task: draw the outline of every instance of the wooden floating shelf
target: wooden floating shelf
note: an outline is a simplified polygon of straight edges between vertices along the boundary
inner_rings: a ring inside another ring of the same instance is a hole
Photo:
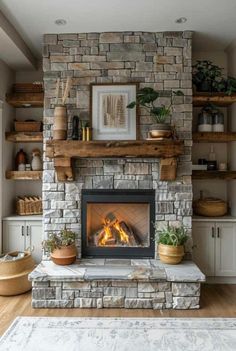
[[[122,157],[161,157],[165,158],[170,157],[175,157],[183,154],[183,142],[181,141],[168,140],[164,141],[137,140],[125,141],[79,141],[67,140],[63,141],[59,140],[54,140],[50,141],[47,141],[46,152],[47,157],[53,158],[56,157],[75,157],[82,158],[101,157],[105,158],[107,157],[111,158]]]
[[[193,135],[193,141],[199,143],[204,142],[208,143],[209,142],[218,143],[222,143],[227,142],[236,141],[236,132],[194,132]]]
[[[231,180],[236,179],[236,171],[203,171],[193,170],[192,175],[192,179],[205,180],[210,179],[227,180]]]
[[[208,104],[206,103],[211,103],[217,105],[217,106],[226,107],[236,102],[236,94],[230,95],[224,95],[224,93],[195,93],[193,97],[193,105],[196,106],[202,106]]]
[[[57,179],[60,181],[73,181],[72,162],[72,158],[107,158],[130,157],[163,158],[175,158],[184,153],[184,146],[183,141],[176,141],[172,140],[158,141],[153,140],[149,141],[145,140],[117,141],[77,141],[67,140],[63,141],[59,140],[54,140],[50,141],[47,141],[46,150],[46,156],[54,159],[54,164],[57,174]]]
[[[42,142],[43,140],[43,133],[41,132],[6,132],[5,135],[7,141],[18,143],[23,142],[21,143],[34,142]]]
[[[26,107],[43,107],[44,97],[44,93],[12,93],[6,95],[6,101],[11,105],[14,107],[21,107],[19,108]]]
[[[41,180],[43,172],[41,171],[6,171],[6,179],[15,180]]]

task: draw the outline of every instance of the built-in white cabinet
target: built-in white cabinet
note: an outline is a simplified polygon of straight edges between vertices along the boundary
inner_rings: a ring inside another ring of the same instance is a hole
[[[193,258],[195,262],[206,276],[236,276],[236,222],[219,222],[221,221],[209,222],[193,222]]]
[[[32,256],[37,263],[41,262],[42,256],[42,244],[41,246],[42,238],[42,220],[11,220],[3,220],[3,251],[4,253],[12,251],[23,251],[28,249],[32,250]]]

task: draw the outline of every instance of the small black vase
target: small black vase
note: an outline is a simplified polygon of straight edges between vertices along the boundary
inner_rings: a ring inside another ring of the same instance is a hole
[[[79,140],[79,117],[77,116],[73,116],[72,123],[72,140]]]

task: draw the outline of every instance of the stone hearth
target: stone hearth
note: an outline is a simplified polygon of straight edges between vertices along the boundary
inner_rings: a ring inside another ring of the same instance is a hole
[[[130,259],[84,259],[79,263],[68,266],[58,266],[50,261],[43,261],[30,275],[30,279],[33,283],[32,300],[32,307],[37,308],[122,308],[133,309],[137,308],[150,309],[198,309],[200,297],[200,283],[205,281],[205,277],[194,263],[190,261],[185,261],[176,266],[166,265],[157,260],[145,259],[147,260]]]

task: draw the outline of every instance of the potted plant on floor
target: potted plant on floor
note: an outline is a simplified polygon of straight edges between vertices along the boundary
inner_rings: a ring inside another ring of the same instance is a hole
[[[75,245],[76,233],[73,232],[68,230],[63,230],[58,234],[53,233],[49,234],[49,239],[43,241],[43,247],[46,251],[50,253],[50,256],[52,260],[55,264],[62,265],[68,265],[73,263],[76,259],[77,250]]]
[[[183,226],[178,227],[172,226],[168,226],[160,231],[158,230],[157,225],[155,225],[156,239],[158,246],[158,251],[160,259],[163,263],[172,264],[176,264],[180,263],[184,256],[184,245],[188,238],[186,234],[186,231]]]
[[[172,104],[166,107],[163,103],[161,106],[156,106],[155,101],[160,97],[160,93],[152,88],[146,87],[141,89],[137,91],[136,101],[133,101],[126,106],[131,109],[137,106],[141,106],[147,110],[153,118],[155,123],[152,128],[149,132],[149,138],[168,138],[172,136],[172,131],[170,123],[167,122],[168,117],[171,115],[171,110]],[[173,91],[173,95],[182,96],[184,95],[182,91],[178,90],[179,91]]]

